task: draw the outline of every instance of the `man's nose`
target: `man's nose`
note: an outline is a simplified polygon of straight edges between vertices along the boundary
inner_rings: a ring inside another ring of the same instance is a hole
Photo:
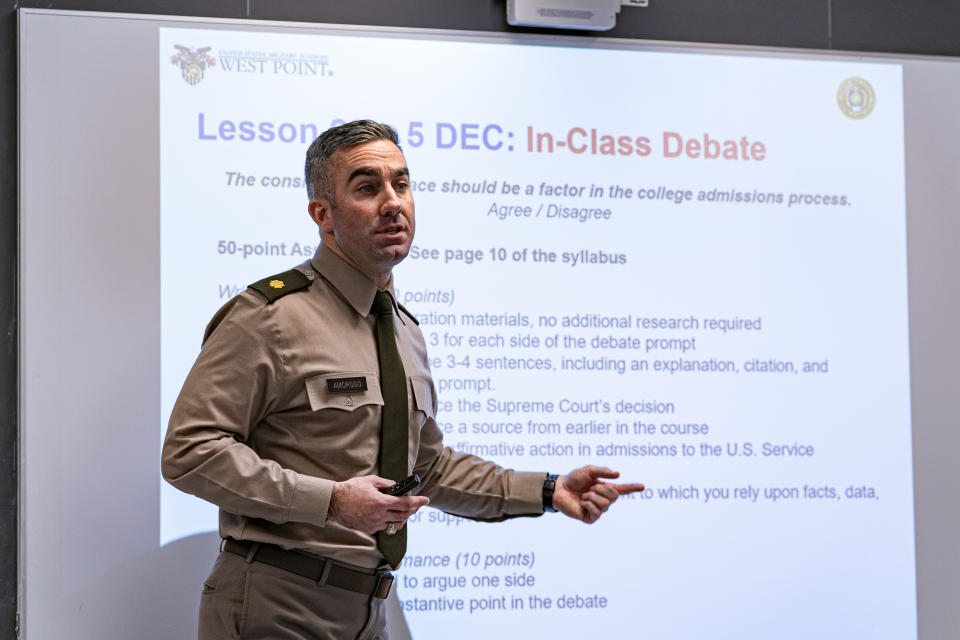
[[[387,186],[384,190],[384,200],[381,206],[381,215],[388,216],[397,216],[403,209],[403,200],[393,186]]]

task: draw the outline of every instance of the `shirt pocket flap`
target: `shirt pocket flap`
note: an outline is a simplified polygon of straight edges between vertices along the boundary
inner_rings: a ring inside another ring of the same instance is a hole
[[[352,411],[361,406],[384,404],[377,375],[369,372],[359,371],[350,371],[317,375],[306,379],[305,383],[311,409],[317,411],[324,409],[337,409],[347,411]]]
[[[435,419],[436,409],[435,407],[436,401],[433,385],[429,379],[415,377],[411,377],[411,383],[414,401],[417,410],[424,412],[428,416]]]

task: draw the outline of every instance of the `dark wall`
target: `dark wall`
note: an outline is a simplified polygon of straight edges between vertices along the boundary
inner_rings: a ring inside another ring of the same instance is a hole
[[[17,435],[17,292],[16,281],[17,232],[16,11],[17,7],[145,13],[247,19],[363,24],[489,31],[547,33],[543,30],[510,27],[505,20],[505,0],[234,0],[51,0],[0,4],[0,119],[0,324],[2,331],[0,354],[0,640],[17,636]],[[649,9],[623,8],[613,30],[596,35],[608,37],[820,49],[924,54],[960,56],[960,6],[950,0],[931,0],[909,3],[898,0],[757,0],[651,0]],[[548,31],[583,36],[584,32]]]

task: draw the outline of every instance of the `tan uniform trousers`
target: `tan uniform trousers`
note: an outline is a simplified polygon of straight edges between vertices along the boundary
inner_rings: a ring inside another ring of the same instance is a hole
[[[255,561],[248,563],[242,556],[221,551],[204,586],[201,598],[198,635],[199,640],[389,640],[386,625],[386,601],[330,585],[319,586],[316,582],[285,570]]]

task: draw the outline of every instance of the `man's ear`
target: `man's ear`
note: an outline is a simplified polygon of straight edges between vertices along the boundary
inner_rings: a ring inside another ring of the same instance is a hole
[[[328,233],[332,233],[334,229],[331,204],[327,198],[319,197],[311,200],[308,204],[308,212],[310,216],[322,231]]]

